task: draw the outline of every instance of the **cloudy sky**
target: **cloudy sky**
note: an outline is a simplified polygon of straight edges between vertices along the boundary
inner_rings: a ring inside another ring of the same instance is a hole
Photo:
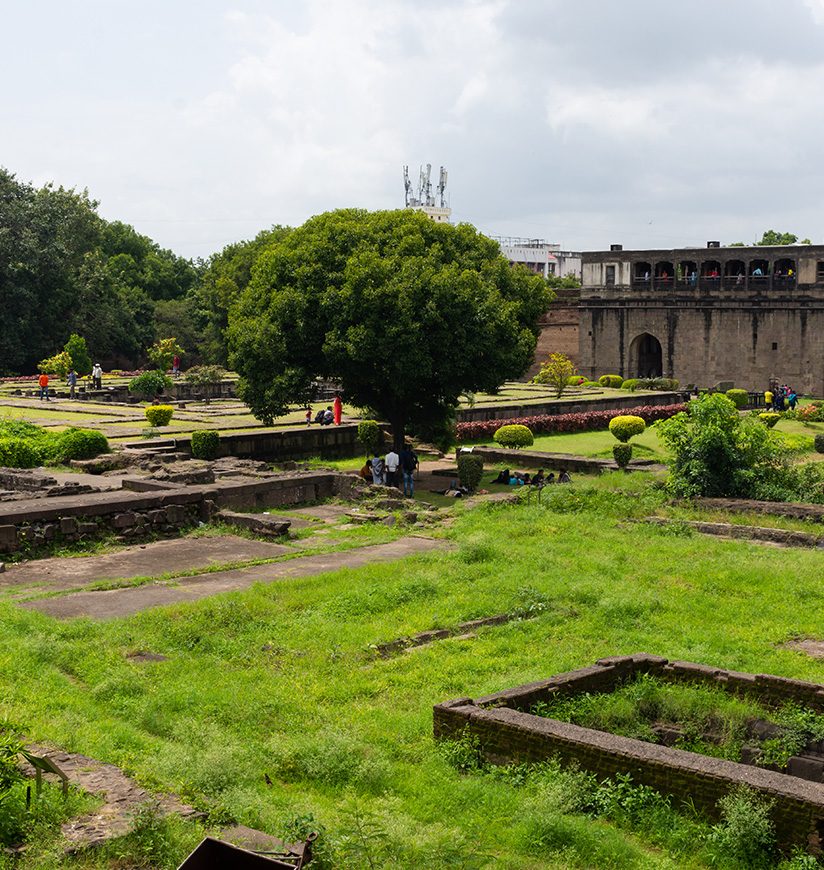
[[[403,204],[402,164],[447,166],[453,219],[471,222],[488,233],[548,238],[572,249],[598,249],[619,241],[627,247],[657,247],[752,239],[769,227],[824,241],[824,0],[354,0],[0,0],[5,37],[0,62],[0,163],[23,180],[88,188],[105,217],[123,219],[182,255],[203,256],[274,223],[298,224],[314,213],[339,207],[393,208]]]

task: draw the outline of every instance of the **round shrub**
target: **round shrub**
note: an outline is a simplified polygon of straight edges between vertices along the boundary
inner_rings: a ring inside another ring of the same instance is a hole
[[[43,456],[39,449],[31,441],[13,437],[0,438],[0,467],[17,468],[33,468],[42,464]]]
[[[824,453],[824,433],[820,433],[815,435],[814,440],[814,448],[816,452],[820,453]]]
[[[373,420],[363,420],[358,423],[357,438],[365,448],[367,455],[371,455],[380,451],[382,444],[382,436],[379,424]]]
[[[780,413],[774,412],[763,412],[758,414],[758,418],[769,428],[773,428],[781,417]]]
[[[66,463],[72,460],[91,459],[101,454],[110,452],[110,448],[106,437],[99,431],[72,427],[58,434],[49,451],[49,461],[55,463]]]
[[[600,388],[600,384],[596,381],[586,380],[580,386],[584,388]]]
[[[192,433],[191,442],[191,451],[194,458],[206,460],[211,460],[217,457],[219,450],[219,433],[214,430],[197,430]]]
[[[567,378],[567,386],[579,386],[584,385],[587,379],[580,375],[572,375]]]
[[[131,379],[128,384],[128,388],[129,392],[139,396],[143,396],[148,400],[152,400],[155,396],[172,387],[173,383],[171,379],[162,371],[158,370],[149,370]]]
[[[532,446],[534,439],[531,430],[526,426],[519,424],[509,424],[500,427],[495,431],[493,438],[495,442],[506,448],[518,448]]]
[[[597,380],[602,387],[619,388],[623,385],[623,379],[620,375],[610,374],[604,374]]]
[[[744,408],[749,402],[749,395],[746,390],[740,389],[731,389],[726,391],[726,396],[735,404],[738,409]]]
[[[621,389],[631,391],[635,391],[639,384],[640,378],[631,378],[623,381]]]
[[[471,491],[474,492],[481,481],[484,467],[483,459],[480,455],[463,452],[458,454],[457,463],[459,480],[461,484]]]
[[[659,377],[654,379],[653,379],[650,385],[654,390],[667,391],[677,390],[679,386],[679,380],[671,378]]]
[[[153,405],[146,408],[145,415],[151,426],[156,427],[168,425],[172,418],[174,411],[173,406],[167,405]]]
[[[642,417],[628,415],[620,415],[611,419],[609,423],[609,431],[622,443],[628,442],[631,437],[641,434],[646,429],[646,424]]]
[[[621,443],[614,444],[612,450],[615,461],[619,468],[626,469],[631,459],[633,450],[632,445],[628,443],[620,442]]]

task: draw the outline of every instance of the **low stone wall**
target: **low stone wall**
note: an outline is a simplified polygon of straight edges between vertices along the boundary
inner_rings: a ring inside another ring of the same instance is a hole
[[[346,496],[352,483],[352,477],[331,472],[299,472],[250,481],[221,480],[212,484],[177,487],[145,492],[120,491],[95,493],[83,496],[58,496],[47,500],[33,499],[0,503],[0,552],[11,553],[27,547],[36,547],[57,540],[73,541],[79,538],[89,539],[105,531],[113,531],[124,537],[135,537],[155,531],[174,532],[201,520],[207,520],[218,508],[250,508],[297,504],[317,501],[339,494]]]
[[[498,405],[461,408],[456,413],[457,423],[497,419],[505,419],[545,415],[554,415],[604,410],[618,410],[643,406],[663,406],[689,401],[690,393],[682,391],[672,392],[638,393],[628,392],[623,396],[595,399],[566,399],[529,404],[510,403]]]
[[[728,511],[738,513],[759,513],[820,522],[824,522],[824,505],[786,502],[776,502],[726,498],[696,498],[693,503],[702,509]]]
[[[345,423],[339,426],[323,426],[315,425],[275,430],[264,430],[233,434],[220,433],[220,456],[271,461],[292,460],[319,457],[326,459],[349,458],[363,453],[363,447],[357,440],[357,423]],[[191,455],[191,439],[170,437],[157,441],[146,441],[132,442],[122,445],[128,449],[145,449],[154,445],[165,445],[177,451]]]
[[[557,471],[564,469],[571,472],[594,474],[609,470],[616,470],[618,466],[613,460],[584,457],[570,454],[550,453],[528,450],[476,446],[472,448],[472,452],[481,456],[486,464],[502,464],[516,468],[541,468]],[[629,468],[639,470],[663,467],[649,460],[632,460]]]
[[[463,698],[436,705],[433,714],[435,739],[454,739],[468,732],[478,738],[483,755],[494,764],[532,763],[556,757],[565,763],[574,764],[603,778],[629,773],[635,782],[648,785],[676,798],[689,799],[711,817],[717,816],[717,801],[738,785],[747,785],[774,800],[772,814],[781,846],[800,845],[820,855],[824,820],[824,785],[781,773],[610,734],[530,714],[533,705],[554,695],[609,691],[639,673],[653,673],[664,679],[710,684],[769,703],[792,700],[817,710],[824,710],[824,686],[776,676],[728,671],[688,662],[670,662],[657,656],[639,655],[601,659],[593,666],[474,700]]]

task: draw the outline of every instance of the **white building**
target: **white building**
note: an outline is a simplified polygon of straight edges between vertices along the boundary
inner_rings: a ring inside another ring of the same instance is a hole
[[[517,263],[546,278],[553,276],[565,277],[571,275],[581,280],[582,270],[582,256],[581,252],[562,251],[560,244],[547,242],[539,239],[491,236],[499,243],[502,253],[513,265]]]

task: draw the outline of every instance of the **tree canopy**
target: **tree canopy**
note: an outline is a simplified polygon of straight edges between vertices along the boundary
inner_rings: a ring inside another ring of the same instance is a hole
[[[753,243],[756,246],[775,246],[792,245],[797,243],[806,245],[813,244],[809,238],[802,239],[799,243],[797,235],[787,232],[778,232],[774,230],[766,230],[762,235],[761,240]],[[730,246],[745,246],[745,242],[738,242],[730,243]]]
[[[407,429],[427,437],[443,428],[463,392],[496,390],[504,380],[522,375],[531,363],[538,332],[537,320],[553,297],[545,281],[520,267],[511,268],[496,244],[468,225],[438,224],[411,210],[374,212],[352,209],[321,214],[289,233],[262,253],[253,270],[251,282],[228,317],[232,364],[241,375],[238,391],[257,417],[267,423],[285,412],[291,403],[308,401],[315,377],[339,379],[349,403],[372,410],[391,423],[397,445]]]

